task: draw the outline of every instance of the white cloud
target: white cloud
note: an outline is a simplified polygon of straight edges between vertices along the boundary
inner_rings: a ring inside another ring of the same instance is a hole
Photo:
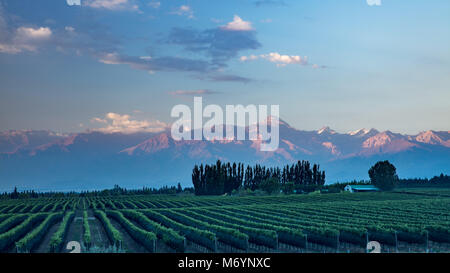
[[[370,6],[381,6],[382,2],[381,4],[381,0],[366,0],[367,4]]]
[[[2,43],[0,43],[0,53],[15,54],[22,52],[23,48],[21,48],[15,45],[6,44]]]
[[[21,27],[17,29],[17,34],[16,38],[31,39],[45,39],[49,38],[52,34],[52,31],[47,27],[42,27],[34,29],[35,28],[27,27]]]
[[[161,5],[161,2],[157,1],[159,2],[151,1],[153,2],[149,2],[148,5],[149,6],[156,9],[157,7],[158,9]]]
[[[251,55],[249,56],[244,56],[240,57],[240,60],[243,61],[251,61],[256,60],[260,57],[256,55]]]
[[[317,69],[325,69],[330,68],[328,66],[324,65],[313,64],[312,67],[312,68]]]
[[[81,4],[81,0],[66,0],[66,2],[69,6],[73,6],[75,5],[80,6]]]
[[[207,89],[201,89],[197,90],[178,90],[169,92],[169,94],[176,96],[191,95],[207,95],[216,94],[217,92]]]
[[[73,33],[75,30],[75,28],[70,26],[66,26],[65,29],[67,32]]]
[[[183,5],[181,6],[174,11],[170,13],[173,14],[181,16],[186,16],[190,19],[194,18],[194,13],[191,7],[187,5]]]
[[[130,115],[123,115],[111,112],[105,115],[105,118],[93,118],[90,122],[96,122],[106,124],[106,127],[98,128],[93,130],[108,133],[126,133],[124,134],[143,132],[160,132],[165,130],[169,127],[166,123],[156,120],[152,121],[142,120],[133,120]]]
[[[288,64],[295,64],[306,65],[308,64],[308,60],[307,56],[301,57],[303,56],[293,55],[282,55],[276,52],[271,52],[273,53],[257,55],[243,56],[239,59],[242,61],[253,61],[259,59],[264,59],[277,64],[277,66],[284,66]]]
[[[146,71],[150,74],[154,74],[156,72],[151,69],[150,68],[149,63],[152,59],[152,57],[150,56],[143,56],[137,57],[137,60],[127,60],[122,58],[119,54],[115,53],[107,53],[105,54],[104,54],[100,57],[99,62],[106,64],[112,65],[116,65],[127,64],[136,69],[144,70]]]
[[[96,118],[91,119],[91,122],[105,123],[106,125],[107,121],[106,119],[103,119],[95,117]]]
[[[232,21],[221,27],[222,29],[232,31],[249,31],[253,30],[252,24],[251,22],[242,20],[238,15],[234,15],[233,21]]]
[[[93,8],[112,10],[116,11],[119,10],[128,10],[139,11],[139,7],[131,2],[130,0],[85,0],[87,1],[83,1],[83,6],[87,6]]]
[[[47,27],[31,28],[33,27],[19,27],[13,34],[11,39],[0,43],[0,53],[15,54],[25,51],[36,51],[39,44],[47,40],[51,37],[52,33],[51,29]]]
[[[119,64],[123,64],[123,62],[119,59],[119,55],[116,53],[105,53],[99,60],[99,62],[106,64],[115,65]]]

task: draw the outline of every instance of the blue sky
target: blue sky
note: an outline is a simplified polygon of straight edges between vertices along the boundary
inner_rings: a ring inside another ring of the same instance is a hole
[[[446,0],[412,1],[389,0],[372,1],[378,5],[369,5],[366,0],[335,1],[219,0],[164,1],[138,0],[82,0],[80,5],[68,5],[66,0],[0,0],[0,130],[15,129],[49,129],[61,132],[72,132],[111,126],[111,122],[154,128],[175,121],[170,116],[171,107],[180,103],[192,105],[194,95],[202,95],[206,104],[280,104],[280,117],[298,129],[314,130],[327,125],[341,133],[364,127],[412,134],[425,130],[449,130],[450,108],[450,2]]]

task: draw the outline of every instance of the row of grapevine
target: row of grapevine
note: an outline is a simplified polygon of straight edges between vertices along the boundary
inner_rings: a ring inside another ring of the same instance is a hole
[[[64,239],[69,228],[69,226],[73,219],[75,215],[74,211],[68,211],[64,216],[64,217],[57,230],[52,236],[50,240],[50,252],[59,252],[62,248],[64,241]]]
[[[38,223],[44,219],[47,215],[48,214],[34,214],[26,219],[25,221],[4,233],[0,234],[0,252],[7,250],[7,248],[14,244],[14,243],[32,229],[34,225]]]
[[[225,227],[221,225],[216,225],[201,221],[180,213],[176,211],[170,210],[159,211],[169,217],[179,222],[189,226],[194,226],[198,228],[210,231],[216,234],[217,238],[224,243],[228,244],[239,249],[247,250],[249,246],[248,244],[249,236],[235,229]]]
[[[318,243],[334,247],[337,245],[337,238],[339,235],[337,231],[333,229],[303,225],[299,224],[295,225],[285,224],[284,219],[271,220],[270,217],[264,217],[267,215],[259,215],[260,217],[253,215],[249,213],[217,208],[217,210],[213,210],[213,216],[220,217],[223,219],[229,219],[234,222],[247,223],[255,227],[264,227],[268,229],[271,229],[277,232],[279,240],[284,243],[287,244],[300,247],[305,247],[307,241]]]
[[[1,223],[11,217],[13,215],[7,214],[0,214],[0,223]]]
[[[29,215],[21,214],[17,215],[12,215],[8,217],[8,218],[1,222],[0,227],[0,234],[6,232],[25,220],[25,219],[29,217]]]
[[[361,229],[366,228],[370,235],[371,239],[394,245],[398,239],[410,243],[425,243],[427,239],[427,232],[424,227],[425,221],[421,222],[422,225],[415,226],[414,221],[404,217],[403,215],[398,215],[395,219],[382,214],[379,216],[370,214],[370,218],[358,211],[353,211],[353,214],[343,212],[339,209],[332,209],[327,213],[326,205],[319,208],[302,207],[302,211],[292,206],[288,209],[278,208],[276,214],[295,219],[304,218],[316,223],[325,222],[332,222],[337,223],[341,232],[341,239],[346,236],[346,229],[351,228],[347,225]],[[256,210],[267,213],[271,208],[261,207]],[[362,238],[364,232],[362,230],[359,235],[361,244],[366,241]]]
[[[248,216],[246,220],[242,219],[241,215],[234,215],[229,213],[225,210],[213,210],[201,209],[200,212],[212,217],[221,219],[228,222],[240,225],[247,226],[260,229],[268,230],[272,230],[276,232],[278,236],[278,240],[283,243],[290,244],[295,246],[304,247],[306,246],[306,236],[301,229],[297,228],[290,228],[281,226],[277,223],[273,222],[263,222],[258,220],[254,218],[249,217]]]
[[[36,245],[36,244],[40,242],[43,237],[44,237],[48,230],[51,226],[52,225],[61,219],[62,215],[62,213],[50,213],[52,214],[48,214],[48,215],[42,223],[30,232],[24,237],[16,243],[17,251],[20,252],[30,252]]]
[[[244,214],[235,213],[225,209],[218,208],[211,210],[207,210],[210,212],[209,216],[215,217],[219,217],[222,219],[227,219],[233,223],[248,225],[252,227],[273,230],[277,232],[279,241],[296,246],[303,247],[306,245],[306,234],[302,230],[298,228],[286,227],[279,225],[279,222],[275,222],[267,221],[260,219]],[[205,212],[205,209],[202,209],[201,212]]]
[[[429,239],[438,242],[450,243],[450,230],[448,227],[440,225],[432,224],[427,226],[426,225],[426,230],[429,234]]]
[[[356,225],[349,224],[346,222],[338,222],[336,218],[334,220],[328,221],[321,219],[312,219],[314,216],[304,217],[297,215],[289,215],[294,212],[281,209],[275,211],[267,210],[260,208],[252,207],[251,209],[245,210],[241,210],[241,212],[258,218],[262,221],[275,221],[284,226],[301,228],[308,236],[308,241],[335,247],[339,241],[346,242],[363,246],[367,243],[367,228],[362,228]]]
[[[403,219],[403,216],[398,215],[395,219],[381,214],[381,216],[374,215],[369,218],[359,212],[355,211],[351,214],[349,214],[344,217],[342,211],[337,209],[333,215],[331,210],[328,214],[329,221],[333,221],[339,223],[340,229],[346,225],[341,223],[351,224],[354,227],[366,227],[370,235],[371,239],[390,244],[395,244],[397,239],[400,240],[411,243],[425,243],[427,239],[427,234],[425,229],[418,226],[414,226],[414,221],[407,219]],[[318,222],[323,221],[328,217],[325,209],[321,208],[319,212],[309,209],[303,213],[296,210],[294,213],[291,209],[290,214],[293,217],[297,218],[302,214],[310,219]],[[422,221],[422,225],[426,223]],[[361,220],[366,219],[366,222]],[[276,210],[279,212],[282,210]]]
[[[391,230],[384,227],[371,224],[361,224],[357,218],[341,219],[336,216],[328,218],[330,219],[318,217],[312,210],[309,214],[300,212],[290,209],[285,209],[281,207],[274,210],[265,210],[264,207],[252,207],[251,209],[252,213],[259,214],[260,217],[269,218],[276,220],[282,220],[284,225],[290,224],[303,226],[304,229],[308,234],[310,241],[314,241],[321,244],[323,239],[331,245],[336,245],[336,237],[340,236],[340,240],[361,245],[365,245],[367,238],[367,232],[370,231],[371,239],[379,241],[388,244],[395,244],[395,235]],[[324,235],[328,238],[320,238]]]
[[[148,251],[152,252],[156,252],[156,242],[157,238],[155,234],[152,232],[147,231],[138,227],[132,223],[126,218],[125,218],[121,212],[111,210],[107,210],[107,215],[110,216],[120,223],[125,230],[129,233],[131,237],[144,246]]]
[[[124,210],[120,212],[122,212],[124,216],[136,222],[145,229],[152,232],[156,234],[158,238],[162,240],[166,244],[174,249],[179,252],[184,252],[186,247],[186,239],[173,230],[165,227],[156,222],[149,220],[145,215],[140,212],[131,210]]]
[[[213,251],[217,251],[217,242],[216,235],[210,231],[198,229],[199,228],[184,225],[173,220],[155,211],[151,210],[143,210],[142,212],[148,217],[153,220],[162,224],[165,226],[177,231],[188,239]]]
[[[91,237],[90,226],[88,220],[88,214],[86,210],[84,210],[83,213],[83,239],[86,247],[89,248],[90,248],[91,244]]]
[[[249,235],[249,241],[253,243],[266,246],[274,249],[278,248],[278,236],[276,232],[272,230],[251,227],[239,224],[227,222],[202,214],[188,210],[183,210],[182,212],[194,218],[202,220],[212,224],[221,225],[227,227],[236,229],[245,234]]]
[[[17,213],[22,210],[25,206],[24,204],[22,204],[15,206],[15,207],[8,212],[9,213],[13,213],[11,214]]]
[[[103,226],[110,240],[115,247],[121,248],[122,244],[122,237],[120,233],[112,224],[105,213],[105,212],[98,210],[94,210],[94,215],[99,219]]]

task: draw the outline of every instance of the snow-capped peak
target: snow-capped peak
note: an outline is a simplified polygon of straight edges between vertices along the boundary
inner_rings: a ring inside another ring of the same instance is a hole
[[[264,125],[271,126],[272,124],[275,125],[282,126],[282,125],[290,128],[293,129],[288,123],[276,116],[272,115],[268,115],[266,119],[262,121],[257,121],[257,122],[250,125]]]
[[[348,134],[353,136],[356,135],[361,135],[361,134],[363,135],[368,133],[370,131],[364,128],[362,128],[354,131],[352,131],[348,132]]]
[[[316,132],[319,134],[327,133],[330,134],[336,134],[336,131],[332,130],[330,127],[326,126],[324,127],[323,127],[319,130]]]
[[[370,129],[362,128],[357,130],[348,132],[347,134],[353,136],[364,136],[370,134],[376,135],[376,134],[380,132],[378,131],[377,130],[372,128],[373,129]]]
[[[450,147],[450,139],[446,139],[441,137],[437,132],[430,130],[428,131],[422,132],[415,137],[415,140],[419,142],[424,143],[435,145],[442,145],[448,147]]]

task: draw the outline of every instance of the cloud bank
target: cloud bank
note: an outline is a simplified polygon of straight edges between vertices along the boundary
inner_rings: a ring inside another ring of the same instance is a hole
[[[92,8],[103,9],[115,11],[125,10],[138,11],[139,9],[138,5],[129,0],[84,0],[82,3],[83,6],[86,6]]]
[[[184,96],[203,95],[210,95],[220,93],[207,89],[201,89],[197,90],[182,90],[170,91],[169,94],[175,96]]]
[[[139,56],[132,56],[122,55],[118,53],[114,52],[115,53],[105,53],[99,56],[99,61],[105,64],[114,65],[124,64],[129,66],[135,69],[142,70],[152,73],[156,71],[176,71],[199,72],[206,72],[212,69],[214,69],[214,65],[210,64],[209,62],[200,60],[190,59],[179,57],[161,57]]]
[[[225,30],[234,31],[250,31],[254,30],[251,22],[242,20],[238,15],[234,15],[233,21],[232,21],[221,27],[221,29]]]
[[[381,6],[382,2],[381,4],[381,0],[366,0],[367,4],[370,6]]]
[[[38,47],[52,36],[52,32],[50,28],[46,27],[39,27],[35,28],[31,27],[19,27],[11,34],[7,33],[8,30],[5,30],[4,37],[0,37],[0,53],[15,54],[25,51],[37,51]]]
[[[187,5],[182,5],[172,12],[170,14],[178,15],[181,16],[185,16],[189,18],[189,19],[193,19],[194,17],[194,13],[191,7]]]
[[[121,133],[128,134],[142,132],[160,132],[165,130],[169,127],[166,123],[156,120],[152,121],[142,120],[133,120],[130,115],[123,115],[111,112],[106,114],[104,118],[94,118],[90,121],[106,125],[104,127],[93,129],[95,131],[99,131],[105,133]]]
[[[308,57],[306,56],[303,57],[298,55],[283,55],[276,52],[272,52],[268,54],[255,55],[245,56],[240,57],[240,60],[244,62],[247,61],[252,61],[260,59],[263,59],[273,63],[277,64],[277,66],[284,66],[289,64],[293,64],[308,65]]]
[[[167,43],[181,46],[186,50],[191,52],[200,53],[212,58],[212,63],[221,66],[226,66],[226,62],[232,58],[236,57],[240,51],[260,48],[261,45],[256,38],[256,33],[249,22],[245,22],[237,16],[235,16],[234,20],[226,25],[211,29],[201,30],[197,30],[190,28],[181,28],[177,27],[172,29],[168,36]]]

